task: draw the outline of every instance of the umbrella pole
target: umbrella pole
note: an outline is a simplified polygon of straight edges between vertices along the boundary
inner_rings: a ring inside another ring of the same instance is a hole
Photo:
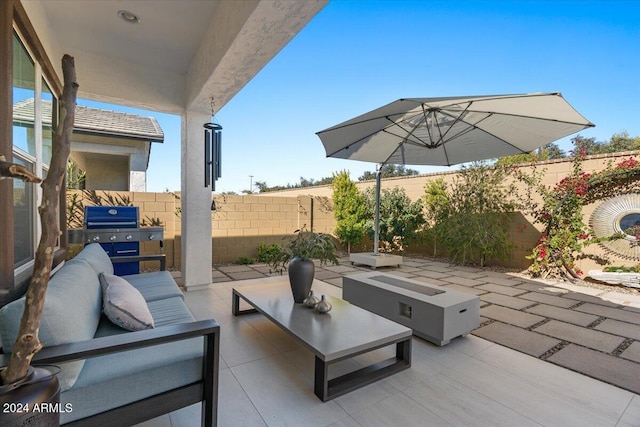
[[[381,172],[383,164],[379,162],[376,167],[376,190],[375,209],[374,232],[374,250],[373,254],[377,256],[379,253],[378,246],[379,248],[379,231],[380,209],[380,203],[381,181]]]

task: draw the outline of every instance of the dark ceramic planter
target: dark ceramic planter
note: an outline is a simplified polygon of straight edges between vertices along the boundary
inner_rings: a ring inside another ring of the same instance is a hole
[[[0,426],[4,427],[33,426],[60,426],[60,386],[56,374],[46,369],[38,367],[30,367],[27,376],[22,380],[15,383],[0,386]]]
[[[315,266],[312,260],[295,257],[289,262],[288,269],[289,278],[295,304],[296,303],[302,303],[308,295],[311,289],[314,277],[315,270]]]

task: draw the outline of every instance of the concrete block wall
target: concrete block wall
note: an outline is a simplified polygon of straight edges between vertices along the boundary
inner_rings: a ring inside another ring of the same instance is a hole
[[[175,255],[176,235],[179,235],[180,219],[176,214],[176,210],[180,205],[180,201],[173,193],[135,192],[115,191],[96,191],[96,194],[105,200],[108,196],[126,198],[130,200],[132,205],[139,207],[140,222],[148,226],[152,225],[152,221],[159,221],[164,229],[163,249],[158,241],[141,241],[141,254],[157,254],[162,252],[167,255],[167,268],[176,268],[179,264],[180,256],[179,251],[176,259]],[[77,193],[79,197],[79,202],[88,206],[93,204],[87,196],[86,192],[78,190],[67,190],[67,195]],[[142,264],[141,269],[157,269],[158,264],[151,262]],[[82,247],[71,247],[68,258],[78,252]]]
[[[213,195],[216,210],[211,213],[212,229],[212,264],[236,262],[240,257],[255,258],[259,243],[283,243],[283,237],[293,235],[294,231],[304,226],[314,231],[333,234],[336,223],[332,213],[332,186],[319,186],[253,195]],[[140,206],[140,220],[160,219],[165,230],[164,252],[167,256],[167,267],[179,269],[181,256],[181,219],[175,212],[180,206],[179,194],[166,193],[120,192],[97,192],[104,194],[117,194],[128,196],[134,205]],[[511,224],[511,235],[514,247],[510,260],[493,262],[508,267],[525,268],[531,263],[525,258],[540,237],[541,225],[533,223],[533,218],[514,212]],[[455,179],[455,171],[441,173],[384,179],[381,187],[390,189],[396,186],[404,188],[411,199],[416,200],[424,195],[425,184],[430,180],[442,177],[447,183]],[[567,159],[537,163],[536,168],[545,172],[543,183],[551,187],[571,172],[572,164]],[[609,161],[617,163],[635,153],[616,153],[607,155],[592,156],[584,162],[584,171],[590,173],[604,169]],[[426,256],[432,255],[431,244],[410,244],[406,255],[414,254]],[[143,253],[159,253],[158,242],[144,242],[142,249]],[[578,267],[584,271],[598,267],[593,261],[586,259],[579,262]],[[583,213],[586,223],[598,203],[584,207]],[[593,245],[584,252],[598,255],[606,252],[598,245]],[[360,247],[351,249],[355,252],[372,249],[371,242],[367,241]],[[375,185],[374,181],[356,183],[361,190]],[[629,264],[626,260],[613,258],[612,263]]]
[[[532,217],[518,213],[513,216],[510,232],[514,246],[513,254],[508,261],[495,261],[496,264],[510,267],[525,268],[531,263],[525,258],[539,239],[543,225],[534,223]],[[444,172],[404,177],[387,178],[382,180],[381,189],[391,189],[397,186],[404,188],[409,198],[416,201],[424,196],[424,189],[427,182],[442,177],[446,183],[451,183],[457,174],[454,170]],[[534,167],[539,171],[544,171],[542,184],[551,187],[572,172],[572,163],[568,158],[537,163]],[[583,165],[584,172],[593,173],[605,169],[608,163],[618,163],[626,158],[632,157],[639,158],[640,154],[636,152],[620,152],[600,155],[588,156]],[[297,194],[303,194],[315,197],[332,197],[332,189],[331,185],[320,186],[291,189],[267,193],[270,197],[277,196],[293,196]],[[578,268],[586,272],[590,269],[598,269],[602,267],[589,258],[578,261]],[[409,246],[407,252],[425,255],[432,255],[432,249],[428,244],[423,247]],[[598,244],[587,247],[584,253],[599,256],[609,253]],[[583,212],[584,220],[587,225],[591,215],[600,202],[597,202],[584,207]],[[622,265],[629,265],[637,263],[609,254],[610,262]],[[375,181],[356,182],[357,187],[362,191],[369,187],[375,186]],[[526,172],[532,170],[532,165],[522,165]],[[539,197],[532,195],[534,201],[540,202]],[[523,194],[525,186],[520,184],[519,188]]]
[[[312,231],[332,233],[335,223],[333,212],[321,209],[316,200],[308,196],[280,197],[261,197],[254,195],[215,195],[214,200],[217,209],[212,213],[213,252],[213,263],[233,262],[242,257],[248,257],[255,258],[257,246],[261,243],[270,244],[274,243],[281,244],[284,237],[293,235],[294,231],[303,227]]]
[[[255,258],[257,246],[261,243],[270,244],[274,243],[281,244],[284,237],[293,235],[295,230],[305,227],[310,230],[332,234],[335,224],[330,200],[320,197],[313,198],[309,196],[277,197],[260,197],[253,195],[213,195],[216,208],[211,214],[212,230],[213,264],[236,262],[241,257]],[[150,225],[152,221],[159,221],[164,229],[164,239],[162,252],[167,256],[167,268],[180,269],[182,244],[181,235],[181,219],[177,211],[180,206],[179,194],[142,192],[119,192],[99,191],[96,193],[106,199],[107,195],[126,197],[130,199],[132,204],[139,207],[140,221]],[[155,241],[142,242],[141,254],[156,254],[161,252],[159,242]],[[81,204],[92,205],[84,192],[70,189],[68,193],[79,193]],[[143,263],[142,269],[157,269],[157,263]],[[73,256],[82,248],[81,246],[69,248],[69,257]]]

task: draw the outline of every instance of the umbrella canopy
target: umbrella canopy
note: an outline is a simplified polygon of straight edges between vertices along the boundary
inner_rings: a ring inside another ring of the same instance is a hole
[[[435,98],[415,98],[401,99],[352,119],[317,133],[325,148],[327,157],[348,159],[379,163],[376,176],[376,205],[374,255],[378,255],[380,188],[380,169],[383,164],[436,165],[445,166],[530,152],[561,138],[595,125],[583,117],[558,93],[534,93],[526,94]]]
[[[349,159],[386,164],[437,165],[445,166],[529,152],[588,127],[595,126],[567,103],[560,93],[534,93],[530,94],[438,98],[417,98],[401,99],[362,115],[317,133],[324,145],[327,157]]]

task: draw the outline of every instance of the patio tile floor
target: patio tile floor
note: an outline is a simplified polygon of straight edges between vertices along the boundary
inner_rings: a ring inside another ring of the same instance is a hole
[[[214,268],[216,281],[206,290],[185,293],[185,300],[197,318],[213,317],[222,325],[219,412],[219,426],[267,426],[286,425],[339,427],[404,425],[411,426],[466,425],[620,426],[640,426],[640,342],[637,331],[640,320],[640,299],[617,292],[557,283],[547,283],[492,271],[458,267],[436,261],[405,258],[403,266],[378,269],[482,296],[482,325],[467,337],[454,339],[447,346],[439,347],[418,338],[413,338],[413,363],[410,369],[324,404],[312,392],[313,355],[258,314],[235,317],[231,315],[231,289],[234,285],[232,274],[253,272],[250,277],[269,276],[263,267]],[[365,267],[353,266],[343,257],[340,267],[315,266],[319,279],[324,281],[322,292],[341,296],[341,275],[371,270]],[[146,426],[199,426],[199,404],[142,424]],[[386,348],[355,360],[359,363],[384,356]]]

